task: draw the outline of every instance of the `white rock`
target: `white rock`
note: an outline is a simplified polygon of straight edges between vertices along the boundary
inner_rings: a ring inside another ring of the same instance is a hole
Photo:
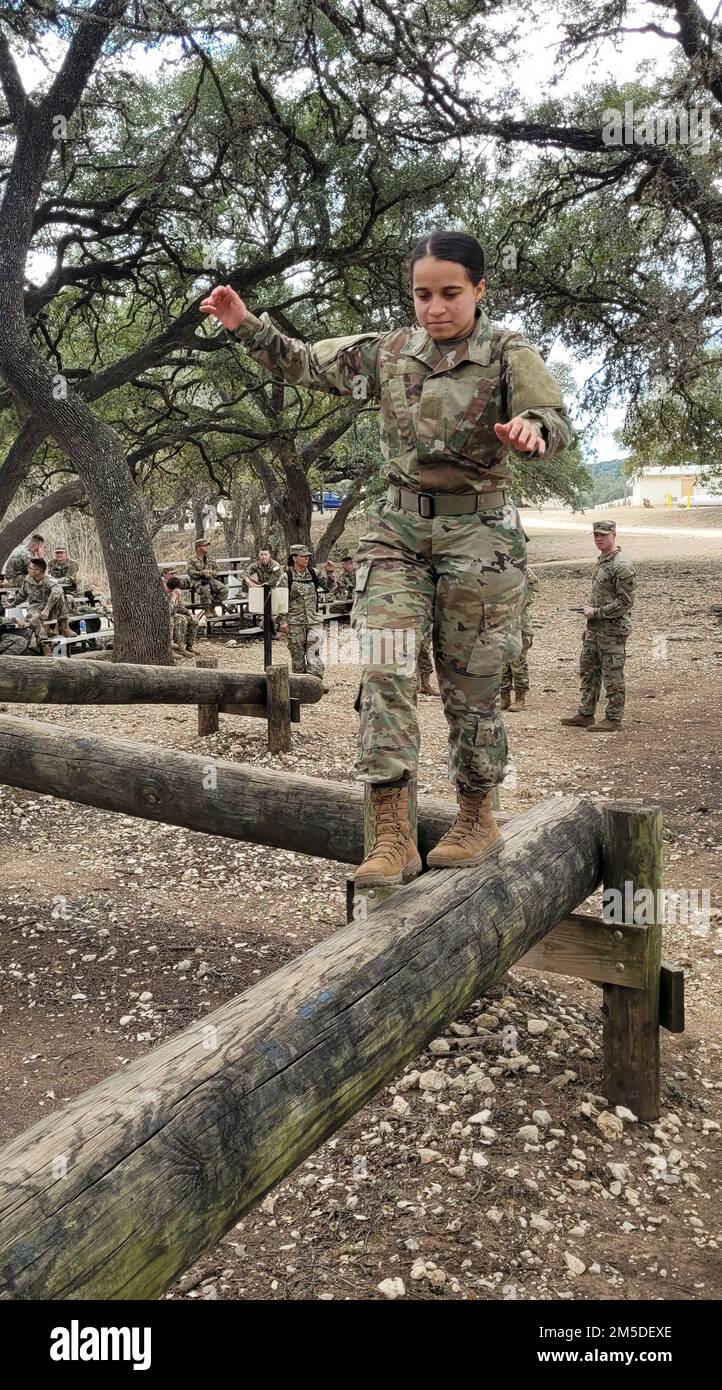
[[[542,1216],[534,1213],[531,1218],[531,1227],[545,1234],[552,1232],[554,1228],[553,1223]]]
[[[439,1151],[428,1148],[418,1148],[417,1153],[420,1161],[423,1166],[440,1160],[441,1156]]]
[[[406,1116],[410,1111],[410,1106],[408,1102],[404,1100],[402,1096],[398,1095],[394,1097],[391,1108],[394,1112],[400,1116]]]
[[[449,1087],[449,1081],[446,1075],[439,1071],[431,1070],[420,1073],[419,1080],[419,1088],[424,1091],[429,1092],[439,1092]]]
[[[544,1128],[550,1126],[552,1122],[552,1118],[549,1112],[543,1109],[537,1109],[532,1112],[532,1120],[538,1125]]]
[[[503,1214],[497,1207],[493,1207],[488,1209],[485,1214],[488,1220],[492,1221],[494,1224],[499,1225],[503,1219]]]
[[[546,1032],[549,1026],[548,1021],[535,1018],[529,1018],[526,1025],[528,1033],[532,1036],[538,1036]]]
[[[585,1273],[586,1267],[582,1261],[567,1251],[564,1255],[564,1260],[569,1272],[577,1276]]]
[[[442,1055],[450,1053],[451,1050],[450,1045],[447,1040],[443,1038],[439,1038],[432,1041],[429,1046],[429,1051],[435,1055]]]
[[[472,1163],[474,1167],[481,1168],[489,1167],[489,1162],[485,1154],[481,1151],[474,1151],[472,1154]]]
[[[490,1109],[485,1109],[478,1112],[469,1119],[468,1123],[486,1125],[491,1118],[492,1113]]]
[[[635,1123],[637,1122],[638,1118],[629,1108],[621,1105],[617,1105],[614,1112],[617,1117],[624,1121]]]
[[[526,1142],[536,1144],[539,1140],[539,1131],[537,1125],[522,1125],[517,1132],[518,1137]]]
[[[607,1140],[614,1141],[621,1139],[623,1137],[624,1129],[622,1118],[608,1111],[603,1111],[596,1117],[596,1126]]]
[[[388,1278],[380,1282],[377,1286],[377,1290],[386,1298],[392,1300],[399,1298],[405,1297],[406,1293],[405,1285],[399,1276],[394,1278]]]

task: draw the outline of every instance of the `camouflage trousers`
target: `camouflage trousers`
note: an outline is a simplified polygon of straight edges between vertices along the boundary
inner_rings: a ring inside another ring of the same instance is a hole
[[[177,645],[183,648],[191,649],[197,637],[199,626],[199,620],[190,612],[172,614],[171,623],[171,629],[172,641]]]
[[[0,635],[0,656],[17,656],[27,654],[30,639],[29,634],[26,630],[15,633],[9,632]]]
[[[326,668],[322,659],[323,641],[323,623],[309,625],[290,622],[287,639],[291,660],[291,671],[296,674],[309,674],[322,677]]]
[[[504,779],[507,757],[506,731],[497,704],[504,664],[517,659],[521,648],[520,615],[525,585],[526,547],[518,513],[512,504],[490,511],[455,517],[422,518],[382,503],[372,510],[371,526],[360,541],[352,622],[358,633],[363,671],[356,707],[360,715],[357,772],[361,781],[383,783],[417,771],[420,739],[416,710],[418,648],[423,636],[433,628],[434,661],[449,732],[449,777],[455,784],[486,792]]]
[[[68,610],[64,597],[62,600],[49,600],[48,607],[49,616],[47,620],[42,619],[41,614],[44,610],[38,606],[29,607],[27,615],[27,622],[34,632],[38,643],[55,629],[53,625],[57,623],[57,632],[65,637],[74,635],[68,624]]]
[[[627,634],[612,628],[608,630],[588,628],[584,634],[580,663],[581,690],[579,712],[585,716],[593,715],[600,697],[603,683],[606,694],[606,718],[612,720],[621,720],[625,703],[625,684],[624,671]]]
[[[212,613],[216,605],[225,601],[228,596],[228,586],[217,579],[212,578],[207,581],[194,586],[197,601],[207,613]]]
[[[532,644],[532,637],[522,632],[521,645],[521,652],[516,661],[507,663],[503,669],[501,688],[502,693],[510,692],[513,688],[519,692],[529,690],[530,686],[529,669],[528,665],[527,654]]]

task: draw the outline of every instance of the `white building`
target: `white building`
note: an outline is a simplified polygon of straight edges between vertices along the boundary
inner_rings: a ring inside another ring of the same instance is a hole
[[[679,466],[648,466],[633,478],[630,501],[633,506],[641,506],[647,500],[655,507],[664,507],[668,505],[668,498],[671,506],[722,504],[722,488],[716,495],[700,485],[697,474],[689,467]]]

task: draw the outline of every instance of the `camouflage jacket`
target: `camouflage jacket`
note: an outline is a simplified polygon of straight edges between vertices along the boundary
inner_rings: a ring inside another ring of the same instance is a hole
[[[254,562],[244,573],[243,577],[253,580],[259,584],[268,584],[275,588],[282,580],[286,582],[282,566],[276,561],[272,559],[268,565],[263,565],[258,561]]]
[[[609,623],[625,633],[631,631],[630,615],[634,601],[636,573],[632,565],[621,558],[620,548],[618,547],[608,556],[600,555],[593,570],[589,604],[599,610],[598,616],[587,621],[591,627]]]
[[[445,354],[424,329],[408,327],[323,340],[310,345],[281,334],[265,311],[259,318],[250,312],[230,337],[279,380],[361,400],[380,400],[380,443],[385,462],[383,473],[392,483],[421,491],[446,492],[487,491],[510,485],[509,453],[494,434],[494,425],[520,414],[541,429],[549,458],[571,443],[573,432],[557,382],[534,347],[521,334],[492,323],[478,306],[474,329],[465,341]]]
[[[340,600],[354,599],[356,579],[356,571],[355,566],[350,572],[342,571],[334,583],[333,593],[333,597]]]
[[[289,567],[287,574],[287,581],[289,588],[289,599],[288,614],[283,618],[291,626],[295,624],[304,625],[315,624],[318,620],[318,601],[317,590],[310,569],[299,571]],[[326,582],[323,576],[317,574],[318,591],[325,592]]]
[[[67,605],[63,590],[60,585],[51,581],[46,575],[39,582],[26,574],[16,588],[15,595],[17,603],[28,603],[31,612],[36,609],[38,613],[45,609],[53,598],[57,597],[59,608],[67,613]]]
[[[188,616],[193,616],[189,603],[190,595],[188,595],[188,600],[181,589],[177,588],[169,591],[166,590],[166,595],[172,617],[173,616],[183,615]]]
[[[530,611],[539,586],[539,579],[531,568],[527,566],[525,582],[525,589],[520,621],[522,634],[533,638],[533,625]]]
[[[70,559],[63,564],[54,560],[47,565],[47,575],[59,582],[65,587],[77,587],[78,575],[79,566],[77,562]]]
[[[14,583],[27,574],[29,562],[33,558],[28,548],[23,544],[14,549],[4,565],[4,573],[7,580]]]
[[[203,560],[194,553],[187,563],[186,574],[192,585],[197,585],[210,578],[219,579],[217,562],[207,555]]]

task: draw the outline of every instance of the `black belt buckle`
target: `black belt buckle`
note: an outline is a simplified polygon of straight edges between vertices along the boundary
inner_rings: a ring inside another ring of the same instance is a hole
[[[434,502],[433,495],[420,493],[418,495],[418,508],[419,514],[422,519],[433,519],[434,513]]]

